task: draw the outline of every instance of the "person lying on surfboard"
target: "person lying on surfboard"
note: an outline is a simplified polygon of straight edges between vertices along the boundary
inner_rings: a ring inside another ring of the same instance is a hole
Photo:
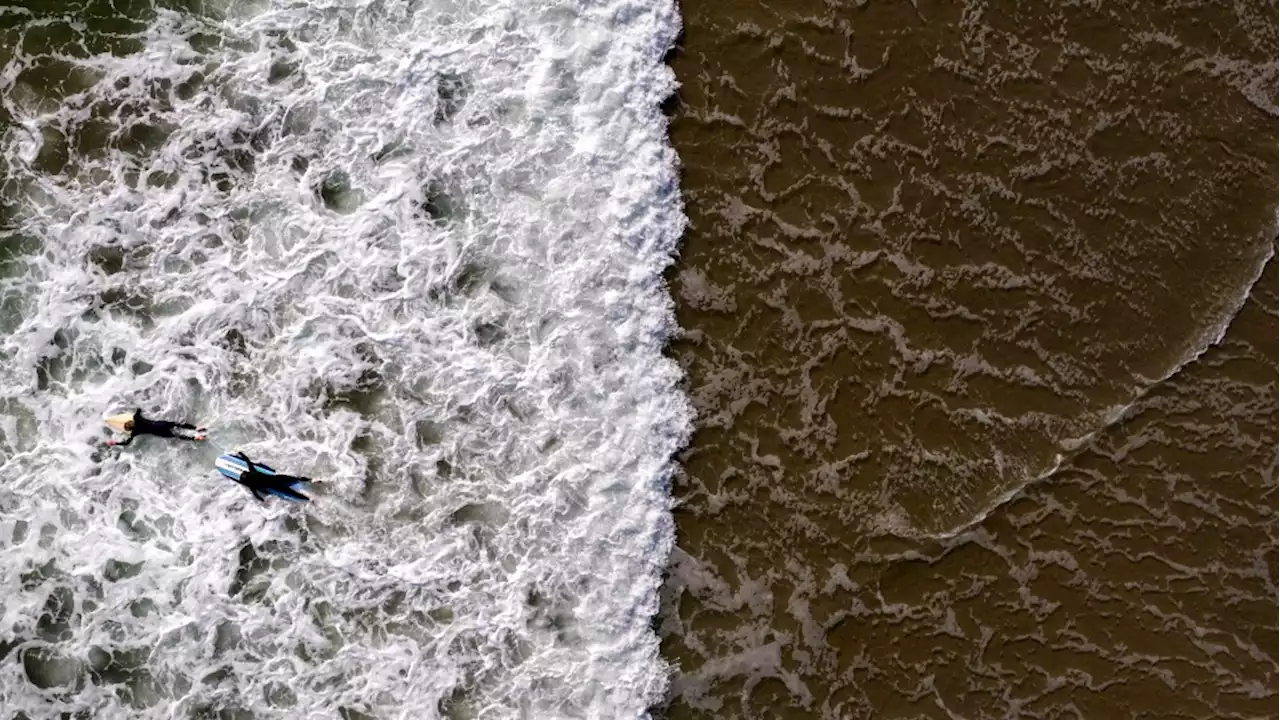
[[[261,502],[265,502],[264,491],[271,490],[302,501],[310,501],[309,497],[293,489],[293,485],[302,482],[319,484],[307,477],[263,472],[258,470],[258,466],[242,452],[236,452],[235,456],[244,461],[247,469],[241,473],[237,481],[249,489],[254,496]]]
[[[198,441],[206,439],[206,428],[185,423],[161,420],[152,420],[144,417],[141,409],[134,409],[131,417],[126,417],[122,422],[118,422],[120,415],[109,419],[108,424],[130,434],[128,438],[122,441],[108,440],[106,444],[110,446],[127,446],[139,435],[145,434],[187,440]],[[175,431],[179,430],[186,431],[181,433]]]

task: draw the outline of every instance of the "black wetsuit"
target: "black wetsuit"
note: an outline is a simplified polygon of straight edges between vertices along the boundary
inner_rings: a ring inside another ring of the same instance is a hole
[[[268,490],[273,490],[298,500],[309,501],[309,497],[293,489],[292,485],[299,482],[313,482],[310,478],[276,473],[272,474],[260,472],[254,462],[241,452],[235,456],[246,462],[248,469],[241,474],[238,482],[247,487],[258,500],[265,502],[263,491]]]
[[[130,431],[130,435],[126,440],[116,443],[117,446],[129,445],[136,436],[144,434],[188,440],[194,440],[197,438],[191,435],[175,433],[175,430],[199,431],[198,427],[187,423],[183,423],[159,420],[151,420],[144,417],[141,409],[135,409],[132,421],[132,427]]]

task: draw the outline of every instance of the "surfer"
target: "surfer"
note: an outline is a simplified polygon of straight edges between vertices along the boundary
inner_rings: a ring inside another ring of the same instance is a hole
[[[152,420],[144,417],[141,409],[134,409],[131,417],[127,417],[119,424],[110,422],[116,418],[109,419],[109,424],[130,434],[128,438],[122,441],[108,440],[106,444],[110,446],[127,446],[139,435],[145,434],[187,440],[197,441],[205,439],[206,428],[185,423],[161,420]],[[179,429],[186,432],[179,433]]]
[[[271,490],[298,500],[309,501],[309,497],[293,489],[293,485],[304,482],[315,484],[311,479],[306,477],[264,472],[258,470],[258,466],[242,452],[238,452],[234,455],[245,462],[247,469],[241,473],[237,481],[248,488],[259,501],[265,502],[264,491]]]

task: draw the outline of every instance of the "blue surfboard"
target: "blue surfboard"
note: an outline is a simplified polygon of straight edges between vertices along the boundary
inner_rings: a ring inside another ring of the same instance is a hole
[[[225,454],[218,457],[215,463],[216,468],[222,476],[234,481],[238,481],[242,473],[249,469],[244,461],[235,455]],[[302,500],[282,493],[276,490],[267,488],[261,491],[291,502],[305,502]],[[264,474],[276,474],[275,470],[261,463],[255,462],[255,467]],[[299,481],[291,483],[290,488],[297,488],[304,483]]]

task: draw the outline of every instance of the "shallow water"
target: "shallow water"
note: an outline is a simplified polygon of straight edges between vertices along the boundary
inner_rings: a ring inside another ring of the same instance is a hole
[[[674,65],[681,87],[671,123],[691,224],[672,277],[682,335],[674,354],[687,369],[698,422],[676,491],[677,544],[661,616],[665,652],[681,669],[671,694],[670,717],[961,717],[1268,716],[1276,706],[1276,8],[1250,5],[1124,7],[1101,4],[801,2],[681,4],[686,31]]]

